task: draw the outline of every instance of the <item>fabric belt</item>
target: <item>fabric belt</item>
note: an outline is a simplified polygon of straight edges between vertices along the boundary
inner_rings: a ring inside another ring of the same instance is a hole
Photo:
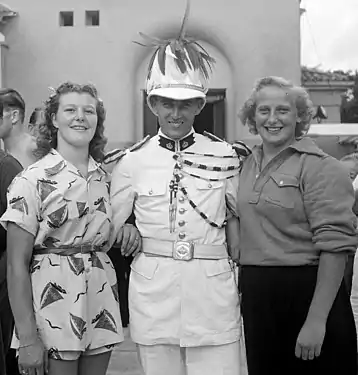
[[[96,246],[88,244],[85,245],[84,245],[68,248],[69,247],[65,247],[41,248],[34,248],[33,251],[33,255],[37,255],[56,254],[62,256],[69,256],[81,253],[82,254],[87,254],[93,252],[97,252],[101,251],[101,246]]]
[[[143,247],[143,251],[145,254],[172,258],[178,260],[188,261],[192,259],[207,259],[212,260],[225,259],[229,258],[226,245],[208,245],[196,244],[192,241],[174,241],[156,240],[148,238],[143,238],[142,241]]]

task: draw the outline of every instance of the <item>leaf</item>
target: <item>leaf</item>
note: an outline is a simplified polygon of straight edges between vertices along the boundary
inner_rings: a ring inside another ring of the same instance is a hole
[[[64,205],[47,216],[49,220],[47,222],[50,227],[54,229],[58,229],[59,228],[67,221],[68,217],[68,209],[67,205]]]
[[[45,171],[46,175],[50,177],[51,176],[53,176],[57,174],[62,170],[64,169],[66,165],[64,160],[61,160],[59,163],[54,166],[50,168],[46,168]]]
[[[184,16],[183,18],[178,40],[180,41],[184,39],[187,27],[188,20],[190,11],[190,0],[187,0],[186,8],[185,11]]]
[[[148,80],[150,79],[153,65],[157,54],[160,48],[157,48],[155,52],[152,56],[149,62],[148,68],[148,72],[147,79]]]
[[[80,317],[74,315],[70,313],[70,324],[73,332],[79,340],[82,340],[83,336],[87,329],[86,328],[86,322]]]
[[[119,302],[119,296],[118,287],[118,283],[115,284],[111,286],[111,287],[114,297],[118,304]]]
[[[162,46],[159,48],[158,55],[158,62],[160,70],[163,75],[165,75],[165,62],[166,56],[165,49],[166,51],[166,46]]]
[[[112,332],[117,333],[117,328],[115,320],[111,313],[108,310],[104,309],[92,320],[92,324],[95,324],[94,328],[107,330]]]
[[[56,284],[49,282],[45,287],[42,292],[40,300],[40,308],[42,309],[49,305],[50,305],[62,299],[64,299],[61,293],[62,288],[57,286]]]
[[[167,44],[168,41],[164,40],[154,37],[153,37],[141,32],[139,32],[139,35],[150,45],[155,46]]]
[[[68,256],[67,258],[71,271],[77,276],[78,276],[83,273],[85,268],[83,259],[82,258],[78,258],[74,256]]]

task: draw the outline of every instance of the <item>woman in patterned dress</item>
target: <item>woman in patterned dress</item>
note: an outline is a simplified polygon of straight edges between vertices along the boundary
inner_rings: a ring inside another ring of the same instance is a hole
[[[45,124],[41,126],[38,144],[42,158],[19,175],[10,187],[8,195],[8,209],[0,220],[8,231],[8,279],[10,300],[15,319],[16,331],[13,346],[19,350],[19,367],[23,374],[42,374],[47,369],[50,375],[64,374],[71,375],[105,375],[113,347],[123,340],[116,275],[112,264],[106,253],[112,245],[110,240],[112,212],[109,202],[109,190],[110,178],[100,165],[106,140],[103,134],[105,113],[102,101],[98,98],[96,89],[91,85],[64,83],[48,99],[45,106]],[[132,228],[131,239],[136,230]]]

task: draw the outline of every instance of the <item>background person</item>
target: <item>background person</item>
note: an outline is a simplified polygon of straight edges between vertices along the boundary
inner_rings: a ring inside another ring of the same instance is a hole
[[[3,104],[4,109],[3,122],[0,131],[0,139],[3,140],[5,151],[10,154],[21,164],[22,168],[26,168],[37,160],[35,153],[36,147],[36,139],[28,133],[26,125],[24,124],[25,114],[25,103],[19,92],[10,88],[0,89],[0,100]]]

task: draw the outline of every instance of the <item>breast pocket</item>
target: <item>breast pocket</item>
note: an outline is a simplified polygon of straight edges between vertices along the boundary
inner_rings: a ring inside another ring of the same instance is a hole
[[[204,191],[214,191],[218,189],[222,189],[224,186],[224,181],[209,181],[200,179],[196,179],[195,182],[195,186],[197,190]]]
[[[299,182],[298,177],[275,172],[271,174],[270,179],[266,185],[264,189],[264,200],[268,203],[277,206],[285,208],[294,208],[295,204],[295,197],[299,188]]]
[[[160,210],[161,203],[168,201],[167,193],[169,182],[152,178],[154,177],[148,177],[145,181],[141,181],[138,185],[137,192],[137,207],[146,210],[151,210],[151,212]]]

